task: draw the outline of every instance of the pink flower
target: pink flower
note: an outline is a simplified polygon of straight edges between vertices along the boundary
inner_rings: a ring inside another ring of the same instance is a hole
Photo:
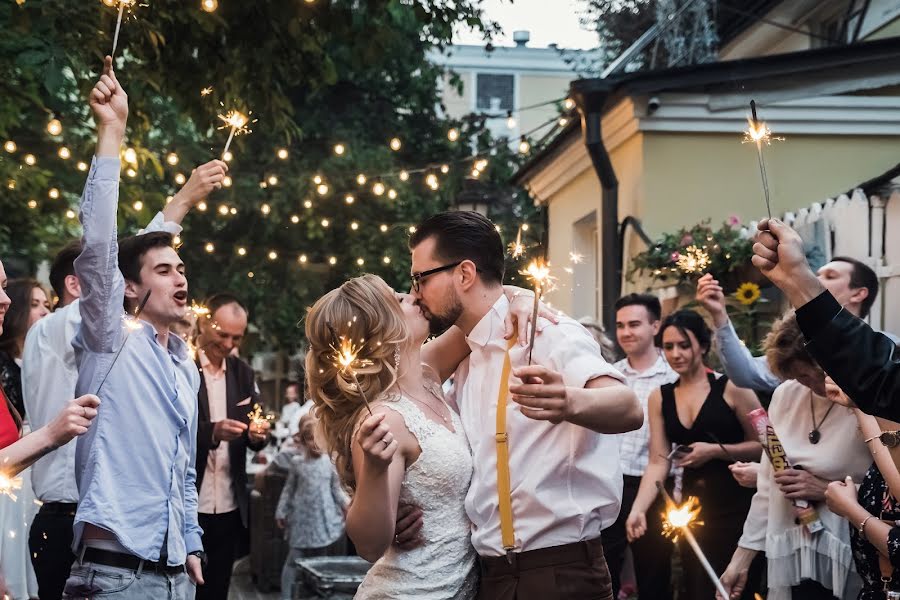
[[[687,246],[692,244],[694,243],[694,239],[692,235],[690,234],[685,234],[682,238],[679,245],[683,246]]]
[[[736,226],[740,225],[741,221],[739,217],[735,215],[731,215],[727,220],[728,225],[732,227],[736,227]]]
[[[680,258],[680,253],[676,251],[671,253],[671,262],[677,262]]]

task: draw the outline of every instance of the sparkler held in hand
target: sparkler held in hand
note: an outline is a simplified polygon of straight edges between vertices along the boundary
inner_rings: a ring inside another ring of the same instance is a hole
[[[684,537],[694,552],[697,558],[712,581],[718,593],[724,598],[728,598],[729,596],[696,540],[691,530],[693,526],[703,525],[702,521],[697,520],[701,509],[699,502],[696,497],[689,497],[685,503],[677,506],[660,481],[655,484],[664,498],[666,506],[666,511],[663,516],[663,534],[677,542],[679,537]]]
[[[371,406],[365,393],[359,382],[354,368],[372,366],[372,360],[358,358],[359,348],[355,347],[349,337],[339,336],[331,323],[327,321],[326,325],[333,339],[331,346],[334,352],[334,365],[343,373],[348,374],[351,378],[356,389],[359,393],[365,404],[370,416],[374,416]]]
[[[536,259],[529,264],[526,270],[525,274],[530,277],[534,285],[534,292],[535,292],[528,348],[528,365],[532,365],[532,356],[535,339],[540,299],[544,289],[550,282],[551,278],[549,268],[542,259]]]
[[[100,391],[116,363],[129,338],[132,331],[138,330],[142,327],[139,321],[140,316],[149,299],[152,290],[147,290],[132,318],[124,318],[124,325],[127,330],[121,345],[114,356],[108,369],[93,395],[99,395]]]
[[[251,131],[248,126],[250,122],[249,116],[252,112],[246,115],[237,110],[233,109],[223,114],[216,115],[225,124],[218,128],[223,129],[229,128],[230,132],[221,156],[223,160],[225,156],[228,152],[232,141],[234,137],[250,133]]]
[[[773,137],[771,131],[765,123],[759,121],[757,113],[755,101],[750,101],[751,116],[749,120],[749,127],[745,132],[744,143],[754,143],[756,146],[759,165],[768,216],[771,220],[772,215],[771,211],[769,186],[764,158],[762,148],[763,143],[770,146],[772,139],[782,141],[784,138]]]
[[[137,0],[103,0],[104,4],[111,7],[118,5],[118,13],[113,42],[112,47],[111,56],[115,56],[122,21],[126,11],[131,12],[137,4]]]

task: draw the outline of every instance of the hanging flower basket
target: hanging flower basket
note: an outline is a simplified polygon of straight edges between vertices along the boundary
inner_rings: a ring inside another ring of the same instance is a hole
[[[712,228],[708,219],[694,226],[661,236],[652,247],[634,256],[626,278],[633,283],[637,276],[648,276],[666,285],[692,284],[705,273],[711,273],[721,282],[727,293],[733,293],[743,281],[763,285],[766,279],[749,262],[752,255],[752,241],[747,227],[742,227],[738,218],[731,217],[717,229]]]

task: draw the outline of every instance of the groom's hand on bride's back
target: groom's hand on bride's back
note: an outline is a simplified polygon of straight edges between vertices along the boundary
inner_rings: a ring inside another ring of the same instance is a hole
[[[403,550],[411,550],[422,545],[424,542],[421,532],[423,525],[423,512],[419,507],[411,504],[400,504],[398,507],[394,543],[398,547]]]

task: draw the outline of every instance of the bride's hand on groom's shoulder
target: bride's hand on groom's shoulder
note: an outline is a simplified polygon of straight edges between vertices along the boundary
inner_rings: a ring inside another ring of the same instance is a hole
[[[368,467],[384,470],[389,466],[398,448],[398,444],[385,421],[385,413],[368,416],[364,421],[357,432],[357,440],[364,453],[364,458]]]
[[[515,335],[521,347],[527,346],[534,306],[534,292],[508,285],[503,288],[510,302],[510,308],[504,321],[504,339],[510,339]],[[538,317],[543,318],[555,324],[559,324],[560,313],[549,308],[542,300],[538,305]],[[537,334],[541,331],[543,326],[539,323],[536,330]]]

